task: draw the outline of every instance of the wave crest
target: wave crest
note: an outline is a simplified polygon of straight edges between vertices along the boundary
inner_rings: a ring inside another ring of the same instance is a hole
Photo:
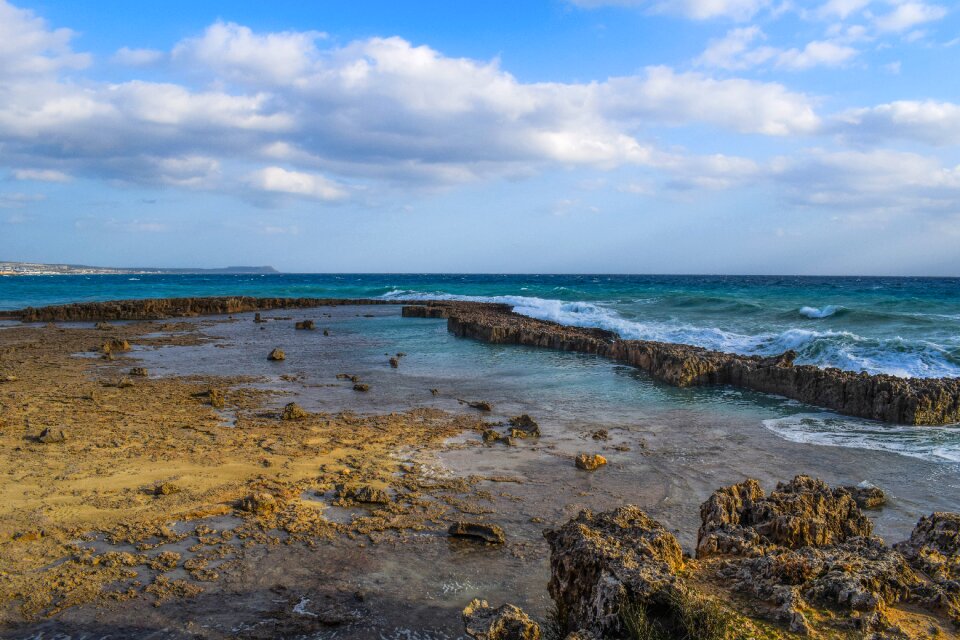
[[[841,307],[832,305],[828,305],[821,308],[806,306],[802,307],[799,311],[800,314],[811,319],[820,319],[832,316],[843,308]]]

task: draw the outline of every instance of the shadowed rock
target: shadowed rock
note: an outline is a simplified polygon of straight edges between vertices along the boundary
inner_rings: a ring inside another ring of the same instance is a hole
[[[490,607],[486,600],[475,599],[464,608],[462,615],[467,635],[476,640],[541,640],[541,628],[520,609],[510,604],[506,604],[496,609]]]
[[[294,402],[286,404],[281,413],[281,420],[288,421],[297,421],[302,420],[309,415],[301,406]]]
[[[448,530],[448,534],[452,537],[456,537],[468,539],[489,544],[503,544],[506,539],[503,530],[498,526],[494,524],[478,523],[459,521],[452,524]]]
[[[285,352],[279,348],[275,348],[268,354],[268,360],[275,361],[281,361],[285,360]]]

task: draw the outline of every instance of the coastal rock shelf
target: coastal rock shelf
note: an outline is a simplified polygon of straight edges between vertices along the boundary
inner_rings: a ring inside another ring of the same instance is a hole
[[[260,298],[239,296],[132,300],[82,303],[0,312],[0,319],[14,319],[29,322],[140,320],[345,305],[401,304],[403,317],[446,318],[449,331],[455,335],[497,344],[515,344],[598,355],[640,368],[658,380],[680,387],[724,384],[782,396],[854,416],[907,425],[942,425],[960,422],[960,378],[910,379],[881,374],[873,375],[793,363],[796,353],[789,351],[774,357],[748,356],[712,351],[696,346],[649,341],[620,339],[615,333],[599,329],[574,327],[515,314],[510,305],[470,302],[319,298]]]
[[[960,378],[910,379],[887,375],[871,375],[809,365],[795,365],[792,350],[775,357],[748,356],[712,351],[696,346],[637,340],[622,340],[614,333],[598,329],[572,327],[514,314],[509,305],[456,302],[431,302],[404,306],[402,312],[405,317],[446,318],[449,331],[455,335],[500,344],[516,344],[598,355],[626,363],[648,372],[652,377],[678,387],[723,384],[779,395],[853,416],[907,425],[941,425],[960,422]]]

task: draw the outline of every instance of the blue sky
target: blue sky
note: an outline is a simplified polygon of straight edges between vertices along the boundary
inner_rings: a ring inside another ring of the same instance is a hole
[[[741,273],[960,275],[960,18],[953,4],[929,0],[557,0],[538,2],[164,2],[0,2],[0,260],[171,267],[270,263],[283,271]]]

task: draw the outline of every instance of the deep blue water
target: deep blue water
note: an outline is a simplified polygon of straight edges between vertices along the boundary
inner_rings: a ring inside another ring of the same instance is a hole
[[[627,337],[693,344],[730,352],[772,354],[795,348],[799,354],[798,362],[915,377],[960,376],[960,278],[908,278],[716,276],[557,275],[278,274],[274,275],[156,275],[48,276],[0,278],[0,309],[94,300],[217,295],[351,297],[427,297],[505,301],[514,304],[520,313],[573,325],[604,327]]]

